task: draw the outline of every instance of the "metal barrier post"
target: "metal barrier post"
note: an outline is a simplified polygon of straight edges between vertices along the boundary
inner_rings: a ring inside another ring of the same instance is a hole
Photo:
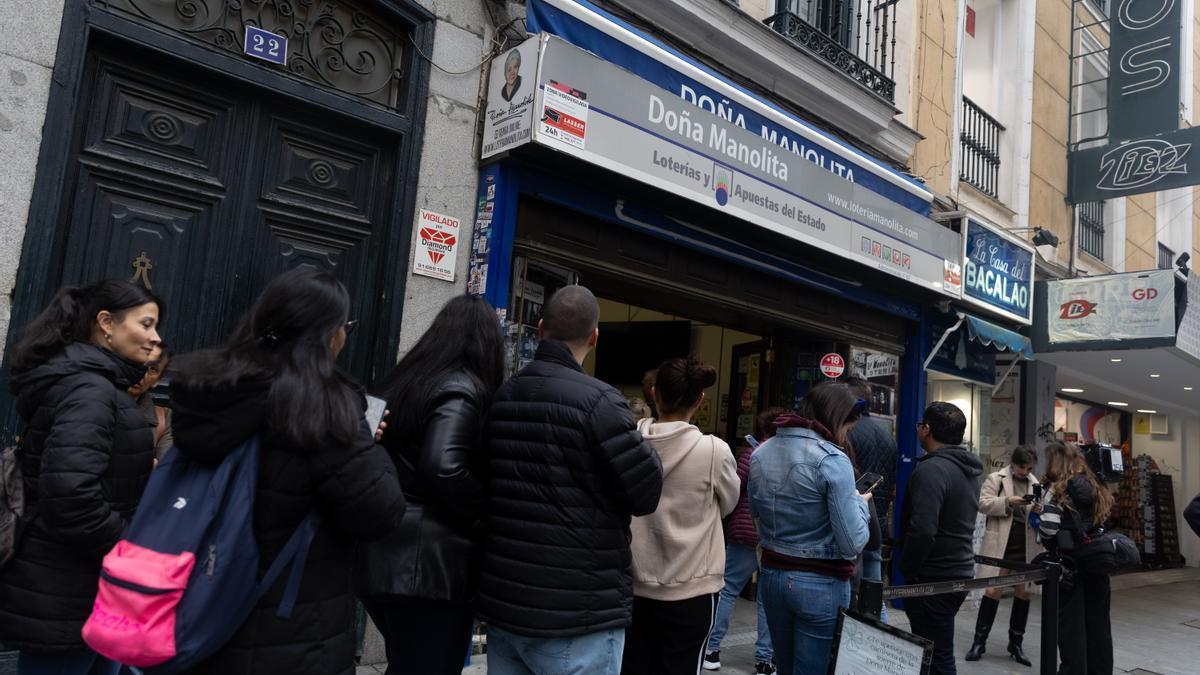
[[[1053,561],[1048,561],[1042,564],[1046,572],[1046,578],[1043,588],[1041,626],[1041,648],[1040,669],[1041,675],[1055,675],[1058,671],[1058,626],[1060,583],[1062,575],[1062,567],[1060,563]]]

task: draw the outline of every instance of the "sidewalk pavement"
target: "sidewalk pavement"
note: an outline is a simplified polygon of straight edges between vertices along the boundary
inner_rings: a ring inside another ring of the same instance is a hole
[[[1116,673],[1132,675],[1194,675],[1200,672],[1200,568],[1188,568],[1121,576],[1113,579],[1112,615]],[[1039,596],[1035,595],[1025,639],[1025,652],[1035,665],[1026,669],[1010,659],[1006,651],[1010,600],[1003,600],[988,645],[988,652],[980,662],[968,663],[961,659],[971,645],[977,609],[969,598],[958,616],[955,647],[959,657],[958,668],[960,673],[972,675],[1037,675],[1040,655],[1041,604]],[[754,675],[755,611],[752,602],[740,600],[722,647],[722,675]],[[464,675],[479,675],[487,673],[485,656],[476,655],[471,666],[462,671]],[[890,610],[892,624],[908,629],[908,622],[902,611]],[[386,665],[360,667],[356,675],[379,675],[386,670]]]

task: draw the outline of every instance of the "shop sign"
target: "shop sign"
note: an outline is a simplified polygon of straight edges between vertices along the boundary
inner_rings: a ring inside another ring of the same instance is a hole
[[[823,356],[820,362],[820,370],[825,377],[832,379],[836,379],[842,376],[845,370],[845,361],[841,355],[836,353],[830,353]]]
[[[1060,343],[1131,340],[1147,338],[1169,338],[1175,336],[1175,272],[1171,270],[1157,270],[1148,272],[1054,281],[1047,284],[1046,316],[1048,329],[1048,339],[1051,344]]]
[[[1107,144],[1069,153],[1069,202],[1077,204],[1200,184],[1200,173],[1196,169],[1194,146],[1200,141],[1200,128],[1179,128],[1179,84],[1182,59],[1182,0],[1114,0],[1110,22],[1109,66],[1107,119],[1108,123]]]
[[[529,0],[527,7],[528,30],[532,33],[544,32],[553,34],[611,63],[617,63],[643,80],[668,93],[672,106],[680,105],[695,112],[704,111],[723,117],[732,125],[751,132],[781,155],[811,163],[840,180],[859,185],[922,215],[929,215],[931,195],[927,189],[898,174],[857,150],[841,143],[796,117],[766,102],[689,59],[662,47],[633,27],[585,0]]]
[[[1181,28],[1182,0],[1115,0],[1111,5],[1108,83],[1108,134],[1110,142],[1118,142],[1154,133],[1174,130],[1179,127],[1179,87],[1182,33]]]
[[[420,208],[417,221],[418,233],[413,273],[447,281],[454,281],[457,255],[457,250],[461,227],[459,219],[425,210]]]
[[[485,159],[527,142],[531,139],[535,96],[538,48],[539,42],[536,38],[531,38],[492,61],[490,70],[488,96],[484,119],[481,158]]]
[[[967,218],[964,228],[963,279],[963,298],[969,302],[1021,323],[1030,324],[1032,320],[1033,276],[1035,250],[1029,245],[971,218]]]
[[[780,148],[723,117],[686,104],[656,86],[555,37],[544,35],[536,110],[560,115],[557,120],[540,119],[533,132],[535,142],[811,245],[833,256],[854,260],[897,277],[955,298],[959,295],[948,281],[961,257],[960,235],[866,188],[847,181]]]

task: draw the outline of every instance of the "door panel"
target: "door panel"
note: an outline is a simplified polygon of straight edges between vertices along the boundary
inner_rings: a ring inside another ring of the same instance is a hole
[[[83,128],[76,156],[62,282],[79,283],[108,277],[127,278],[148,285],[169,304],[163,336],[176,351],[212,345],[222,340],[272,276],[304,263],[332,271],[348,286],[364,337],[376,330],[381,250],[372,250],[372,239],[383,242],[392,218],[396,153],[401,145],[401,136],[343,118],[336,112],[275,99],[263,91],[161,59],[148,66],[133,48],[93,51],[86,80]],[[360,349],[348,344],[345,363],[362,376],[371,360],[371,339],[362,338]]]

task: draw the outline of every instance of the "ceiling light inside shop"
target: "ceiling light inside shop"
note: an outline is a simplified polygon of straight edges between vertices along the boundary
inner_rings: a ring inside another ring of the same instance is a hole
[[[1115,363],[1119,363],[1123,361],[1122,360],[1121,358],[1113,358],[1112,357],[1111,362]]]
[[[1150,374],[1150,377],[1153,378],[1159,378],[1162,376],[1159,374]]]
[[[1137,411],[1138,413],[1149,414],[1157,414],[1157,410],[1139,409]]]
[[[1126,402],[1110,401],[1106,403],[1111,406],[1120,407],[1128,407],[1129,404]]]
[[[1192,391],[1194,387],[1188,386],[1183,388],[1186,391]]]
[[[1085,390],[1078,388],[1063,388],[1059,391],[1066,393],[1083,393]]]

